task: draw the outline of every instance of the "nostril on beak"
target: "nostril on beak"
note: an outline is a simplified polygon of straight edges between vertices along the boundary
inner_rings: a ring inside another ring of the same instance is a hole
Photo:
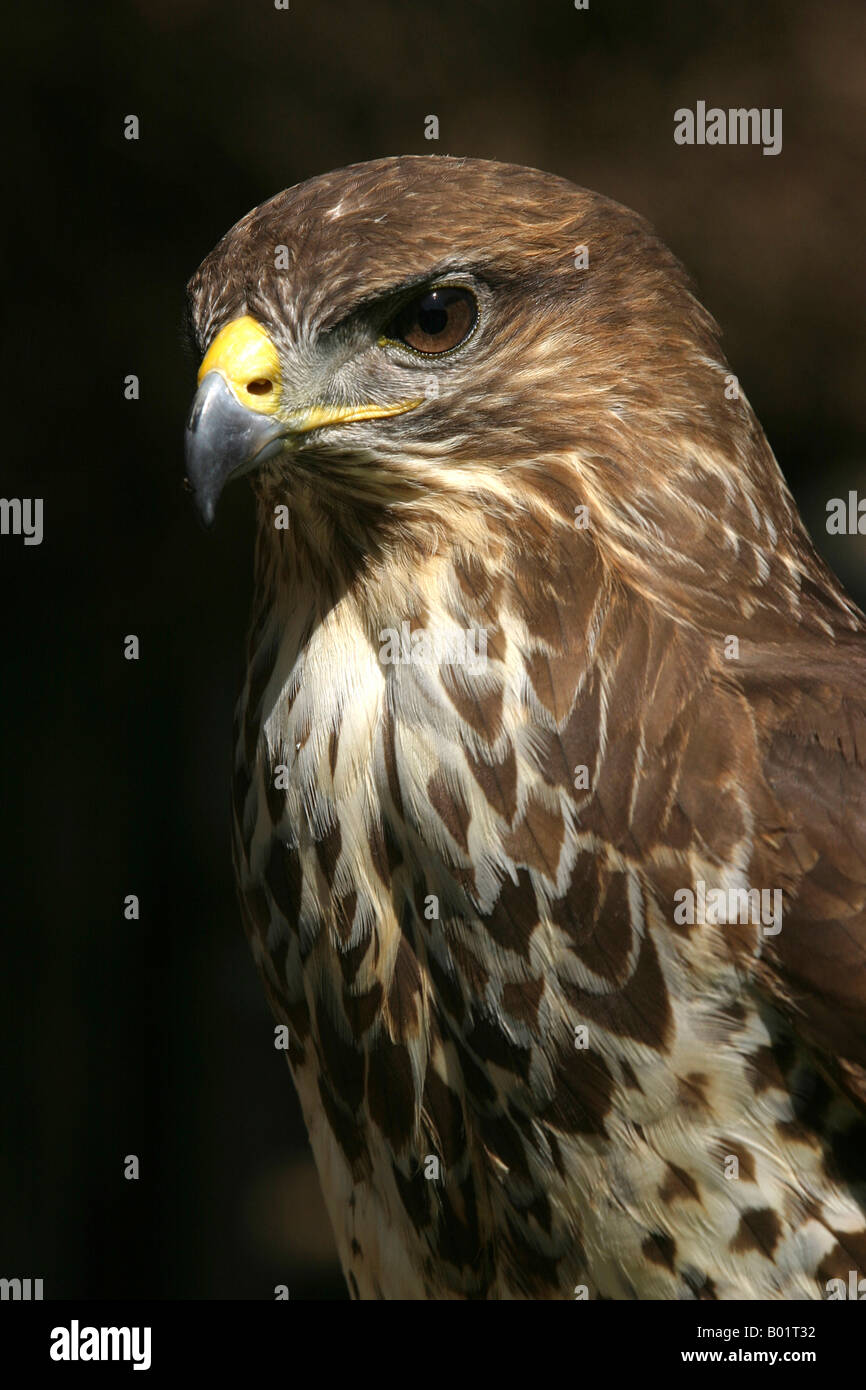
[[[247,390],[250,394],[259,395],[265,395],[270,393],[273,389],[273,385],[270,379],[264,378],[256,378],[247,383]]]

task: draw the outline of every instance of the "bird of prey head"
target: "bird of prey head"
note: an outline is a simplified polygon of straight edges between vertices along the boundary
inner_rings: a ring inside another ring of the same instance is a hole
[[[571,1297],[574,1286],[603,1297],[818,1297],[835,1274],[866,1267],[861,1155],[866,1097],[866,650],[863,618],[814,552],[761,429],[680,266],[638,215],[541,171],[468,159],[405,156],[339,170],[284,192],[241,219],[189,282],[190,321],[202,361],[186,432],[187,471],[201,516],[210,523],[224,485],[248,473],[259,498],[256,604],[235,757],[235,856],[247,926],[272,1007],[290,1036],[289,1054],[351,1290],[363,1296]],[[484,631],[484,663],[383,657],[381,634],[405,628],[410,635]],[[674,903],[708,889],[752,905],[743,918],[679,921]],[[763,890],[785,900],[778,930],[753,912]]]
[[[790,504],[764,450],[755,448],[755,425],[742,399],[731,405],[714,323],[692,296],[679,265],[638,216],[604,198],[537,171],[474,160],[409,157],[382,160],[325,176],[283,193],[242,219],[203,263],[190,285],[192,324],[201,353],[200,386],[187,431],[188,471],[202,515],[210,520],[228,479],[254,469],[255,484],[269,504],[291,503],[327,530],[332,523],[349,548],[384,533],[423,545],[447,519],[472,546],[481,512],[519,525],[521,487],[545,488],[566,456],[581,458],[580,499],[593,509],[596,534],[614,562],[687,559],[714,519],[719,553],[731,552],[727,530],[742,534],[745,547],[789,526]]]

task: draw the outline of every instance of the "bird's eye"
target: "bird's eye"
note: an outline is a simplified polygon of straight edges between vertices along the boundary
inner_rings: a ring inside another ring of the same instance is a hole
[[[476,300],[470,291],[459,287],[443,287],[425,291],[402,308],[386,330],[385,338],[401,342],[418,352],[433,355],[445,352],[458,346],[470,335],[477,321],[478,311]]]

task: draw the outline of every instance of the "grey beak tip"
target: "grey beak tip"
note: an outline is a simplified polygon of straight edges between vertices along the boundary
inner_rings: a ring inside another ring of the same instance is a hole
[[[211,530],[215,521],[216,511],[216,503],[213,498],[197,496],[194,499],[194,504],[197,516],[203,528],[207,531]]]
[[[194,488],[188,476],[184,478],[184,491],[190,496],[190,500],[198,520],[204,529],[210,530],[215,519],[216,507],[215,501],[202,495],[200,491]]]
[[[220,374],[211,371],[204,379],[198,389],[187,419],[184,438],[186,470],[198,514],[204,526],[209,529],[213,524],[218,500],[225,484],[233,477],[247,471],[281,433],[282,427],[273,417],[258,414],[240,403]]]

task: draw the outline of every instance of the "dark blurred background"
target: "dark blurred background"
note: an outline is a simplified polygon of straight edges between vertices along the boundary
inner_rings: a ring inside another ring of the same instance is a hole
[[[866,9],[859,0],[824,6],[792,0],[751,4],[591,0],[590,10],[530,0],[370,0],[354,5],[295,0],[282,12],[269,0],[116,0],[100,19],[52,1],[16,12],[17,36],[5,63],[6,256],[2,495],[45,498],[43,545],[0,536],[3,602],[2,751],[2,1034],[4,1067],[0,1175],[0,1277],[43,1277],[47,1297],[267,1298],[284,1282],[294,1298],[345,1297],[294,1094],[240,926],[230,867],[228,789],[232,707],[241,678],[253,541],[251,500],[243,485],[227,493],[214,534],[200,532],[182,488],[182,427],[195,376],[181,330],[184,283],[201,258],[244,212],[286,186],[332,168],[394,152],[469,154],[541,166],[642,211],[691,270],[700,296],[722,324],[729,358],[762,421],[818,546],[861,603],[866,595],[866,537],[827,537],[825,502],[865,483],[863,422],[866,117]],[[674,145],[673,110],[696,104],[783,108],[783,151]],[[141,660],[123,660],[123,638],[139,635]],[[124,920],[123,898],[140,895],[141,920]],[[140,376],[140,401],[124,400],[124,377]],[[427,114],[440,117],[439,143],[423,139]],[[123,1179],[125,1155],[140,1157],[140,1180]],[[140,140],[122,138],[126,115],[140,117]]]

